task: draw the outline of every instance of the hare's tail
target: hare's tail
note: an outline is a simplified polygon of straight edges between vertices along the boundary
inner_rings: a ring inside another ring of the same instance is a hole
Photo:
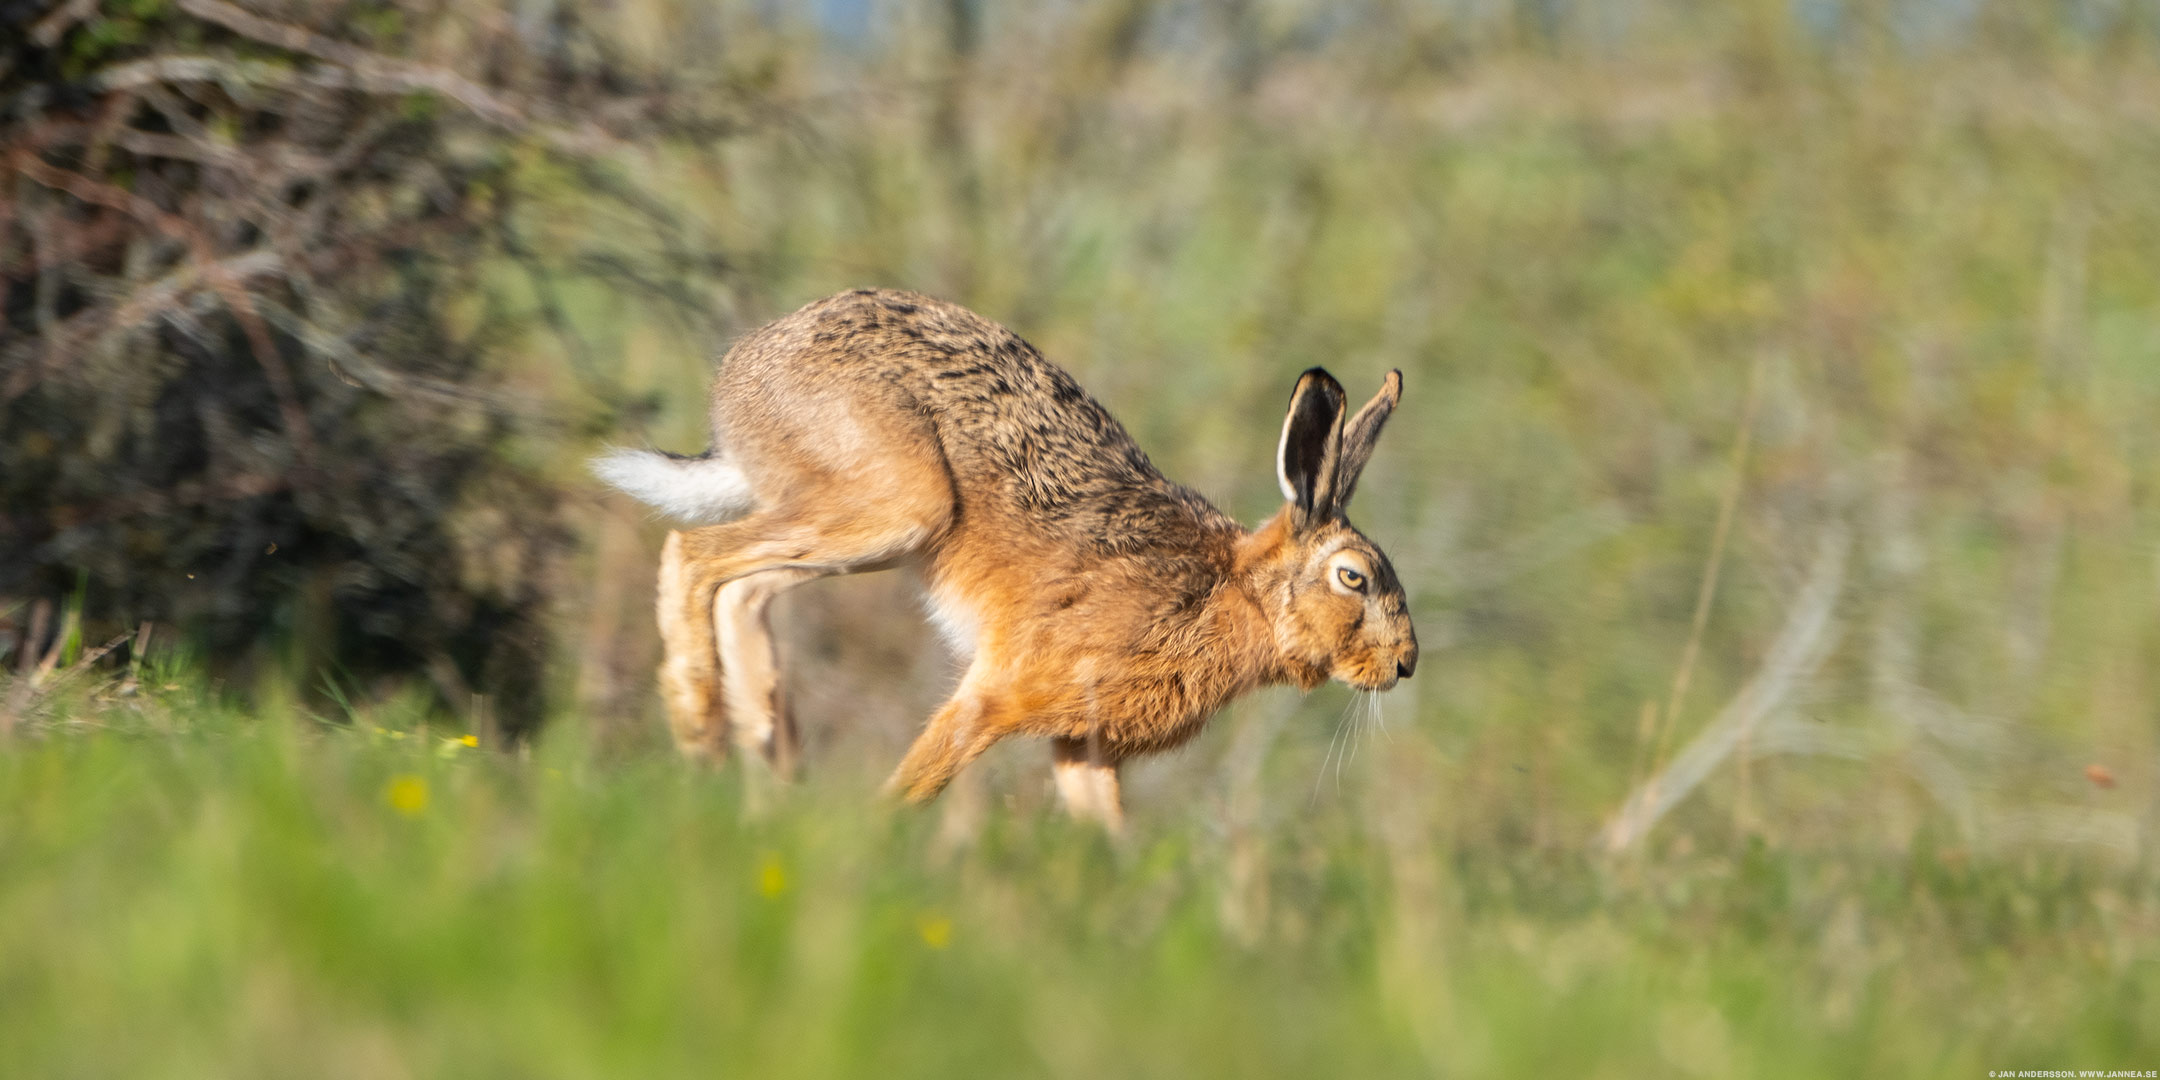
[[[738,518],[753,508],[755,497],[746,474],[717,449],[696,457],[683,457],[656,451],[616,448],[592,460],[591,469],[601,480],[684,524],[714,524]]]

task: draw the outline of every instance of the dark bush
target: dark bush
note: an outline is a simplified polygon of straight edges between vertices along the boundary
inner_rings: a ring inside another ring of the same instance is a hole
[[[578,359],[582,394],[523,395],[511,378],[534,321],[567,335],[554,285],[562,274],[607,274],[682,299],[725,266],[672,240],[596,254],[553,250],[530,234],[536,192],[551,181],[679,239],[661,204],[622,179],[612,160],[621,146],[725,135],[732,122],[687,110],[684,96],[622,62],[563,4],[546,20],[461,17],[458,71],[406,58],[412,40],[443,40],[440,7],[408,1],[293,6],[281,16],[216,0],[79,3],[10,3],[0,22],[28,29],[0,45],[0,566],[0,616],[81,588],[86,626],[117,634],[145,619],[176,627],[230,672],[287,650],[346,679],[424,672],[460,710],[485,693],[513,731],[538,716],[551,585],[568,542],[560,494],[519,445],[615,421],[624,403],[574,340],[554,344]]]

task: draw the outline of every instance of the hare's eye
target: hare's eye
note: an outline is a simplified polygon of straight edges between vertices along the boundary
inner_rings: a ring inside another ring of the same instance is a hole
[[[1353,591],[1363,591],[1366,586],[1366,576],[1355,569],[1346,566],[1337,568],[1336,572],[1338,580],[1344,587]]]

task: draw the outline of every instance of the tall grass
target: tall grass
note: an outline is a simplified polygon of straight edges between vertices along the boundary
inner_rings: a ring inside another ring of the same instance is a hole
[[[1480,842],[1450,823],[1450,792],[1424,786],[1441,769],[1396,759],[1350,807],[1282,815],[1264,825],[1260,871],[1204,796],[1154,811],[1124,846],[1038,806],[996,811],[963,841],[937,816],[866,805],[853,777],[822,776],[747,818],[739,783],[654,758],[600,762],[556,739],[525,760],[484,753],[377,711],[345,724],[227,709],[192,689],[153,690],[128,704],[71,706],[53,718],[69,725],[0,754],[0,1070],[21,1076],[1222,1075],[1973,1075],[2000,1068],[2141,1067],[2153,1059],[2160,893],[2150,878],[2094,867],[2066,853],[1987,864],[1931,840],[1904,854],[1793,851],[1761,842],[1620,865],[1576,852]],[[1303,795],[1300,769],[1268,769],[1267,785]]]

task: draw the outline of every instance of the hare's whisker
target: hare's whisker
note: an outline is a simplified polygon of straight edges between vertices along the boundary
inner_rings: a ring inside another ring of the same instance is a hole
[[[1312,802],[1316,806],[1321,785],[1327,774],[1330,760],[1336,758],[1337,743],[1344,740],[1348,723],[1350,719],[1350,707],[1347,703],[1343,711],[1339,714],[1338,721],[1316,776]],[[1339,762],[1336,769],[1338,792],[1340,787],[1340,767]]]

